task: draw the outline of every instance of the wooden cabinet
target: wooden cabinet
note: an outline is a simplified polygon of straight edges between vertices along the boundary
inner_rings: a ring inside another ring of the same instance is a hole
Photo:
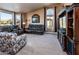
[[[79,4],[78,3],[74,3],[76,4],[72,4],[67,10],[66,8],[66,13],[63,14],[67,17],[66,18],[66,35],[65,33],[66,37],[64,38],[65,40],[65,50],[68,54],[73,55],[79,55]],[[59,28],[60,26],[58,24],[58,32],[60,29]],[[60,18],[58,15],[58,21],[59,23],[59,18]],[[58,36],[60,35],[59,33]],[[61,13],[60,15],[62,15]],[[66,14],[67,15],[65,15],[65,14]],[[58,39],[59,39],[59,38],[58,37]],[[61,46],[62,46],[62,45],[61,44]]]
[[[67,19],[66,14],[66,9],[68,8],[64,8],[58,15],[58,31],[57,29],[58,35],[58,39],[63,50],[64,52],[66,49],[66,20],[67,22],[66,17]]]
[[[75,21],[74,26],[75,37],[75,41],[79,41],[79,7],[74,7],[74,23]]]

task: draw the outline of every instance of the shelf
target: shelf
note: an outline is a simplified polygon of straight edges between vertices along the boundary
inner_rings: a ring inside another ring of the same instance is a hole
[[[67,35],[68,40],[72,42],[73,44],[74,42],[73,38],[71,38],[68,36]]]
[[[73,29],[73,27],[72,26],[68,26],[68,28]]]
[[[73,39],[73,18],[74,20],[73,15],[73,10],[71,8],[68,13],[68,20],[67,18],[68,22],[68,33],[67,31],[68,36],[68,40],[72,43],[74,42]]]
[[[73,17],[71,17],[67,18],[71,20],[72,19],[73,21]]]
[[[74,42],[73,42],[70,40],[68,40],[67,43],[67,53],[71,55],[75,54],[74,53]]]

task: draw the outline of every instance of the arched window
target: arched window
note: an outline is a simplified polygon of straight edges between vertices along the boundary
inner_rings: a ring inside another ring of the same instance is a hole
[[[40,23],[40,16],[38,14],[34,14],[32,17],[32,23]]]

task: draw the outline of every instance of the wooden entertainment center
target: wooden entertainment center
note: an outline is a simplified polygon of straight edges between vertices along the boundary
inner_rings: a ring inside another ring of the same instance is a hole
[[[62,10],[61,11],[58,15],[58,31],[57,29],[58,34],[58,38],[63,50],[67,52],[67,54],[74,55],[79,55],[79,4],[77,3],[73,4],[71,6],[67,7]]]

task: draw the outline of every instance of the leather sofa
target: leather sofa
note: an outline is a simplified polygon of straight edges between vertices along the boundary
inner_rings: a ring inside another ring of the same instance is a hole
[[[44,34],[44,25],[38,24],[30,24],[27,30],[27,32],[31,33]]]
[[[23,29],[18,27],[17,25],[14,25],[10,27],[12,31],[13,32],[18,34],[19,35],[23,33]]]
[[[17,25],[13,25],[11,26],[4,26],[0,27],[0,32],[13,32],[18,34],[19,35],[23,33],[23,29],[18,27]]]

